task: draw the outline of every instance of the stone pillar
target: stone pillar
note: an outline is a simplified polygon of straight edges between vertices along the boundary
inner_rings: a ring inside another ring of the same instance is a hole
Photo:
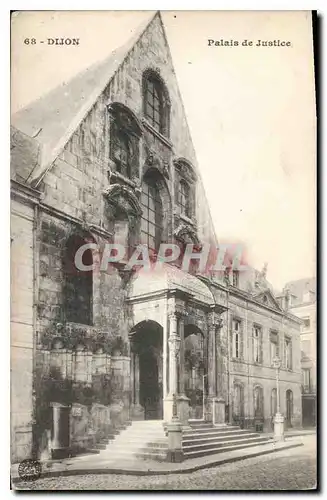
[[[184,316],[180,314],[178,326],[180,341],[179,365],[179,392],[180,394],[184,394],[185,389],[184,384],[184,362],[185,364],[184,355],[185,348],[184,327]]]
[[[209,313],[208,324],[208,390],[209,394],[208,395],[207,402],[204,413],[205,420],[220,424],[225,422],[225,403],[222,397],[218,397],[217,374],[217,335],[222,326],[222,321],[219,314],[214,309]]]
[[[177,334],[177,318],[176,313],[172,313],[169,318],[170,320],[170,331],[168,343],[169,345],[169,395],[178,394],[178,356],[180,348],[181,339]]]
[[[58,459],[68,457],[70,452],[70,407],[59,403],[54,402],[51,403],[52,409],[52,441],[51,445],[52,457],[54,459]]]
[[[217,398],[215,396],[212,400],[212,420],[214,425],[220,425],[225,424],[225,400],[222,398]]]
[[[167,317],[164,317],[163,322],[163,398],[166,398],[168,394],[168,371],[167,367],[168,357],[168,342],[167,321]]]
[[[274,441],[279,442],[279,441],[283,441],[285,440],[284,431],[284,416],[277,412],[274,418]]]
[[[177,402],[175,394],[173,397],[172,412],[172,417],[171,421],[167,424],[168,444],[167,461],[170,462],[175,463],[183,461],[182,438],[182,425],[178,418],[177,409]]]
[[[168,340],[169,350],[169,392],[164,402],[164,419],[167,423],[172,420],[173,400],[174,396],[177,396],[178,390],[178,365],[179,357],[178,357],[180,346],[180,339],[177,333],[177,316],[175,312],[172,312],[169,316],[169,336]]]

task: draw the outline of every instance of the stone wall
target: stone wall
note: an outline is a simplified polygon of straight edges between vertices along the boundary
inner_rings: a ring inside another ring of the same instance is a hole
[[[12,460],[14,462],[30,457],[32,452],[32,433],[33,411],[32,385],[33,361],[33,307],[34,303],[33,270],[34,260],[33,255],[34,249],[33,236],[34,214],[32,205],[23,203],[20,199],[13,198],[11,208],[11,316],[11,438]]]

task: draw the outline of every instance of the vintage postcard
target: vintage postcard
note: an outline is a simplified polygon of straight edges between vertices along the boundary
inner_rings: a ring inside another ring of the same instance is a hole
[[[307,11],[15,11],[11,18],[11,478],[14,490],[308,490],[317,488],[316,463],[316,114],[314,48],[314,13]]]

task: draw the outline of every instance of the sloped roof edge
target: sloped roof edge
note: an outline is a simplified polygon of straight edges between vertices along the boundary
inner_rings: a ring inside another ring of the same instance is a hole
[[[119,68],[124,62],[132,49],[154,19],[158,16],[163,25],[160,14],[157,10],[151,17],[141,24],[134,35],[122,46],[113,51],[104,61],[98,62],[87,68],[67,82],[60,85],[13,115],[11,121],[12,126],[35,140],[40,147],[40,161],[31,170],[25,181],[37,187],[54,161],[105,89]],[[51,108],[51,103],[57,99],[66,115],[62,119],[55,130],[50,127],[48,132],[46,129],[47,123],[44,109],[50,110],[49,122],[61,113],[56,107]],[[75,106],[67,110],[63,108],[67,103],[70,91],[76,94]],[[88,80],[93,81],[92,90],[85,97]]]

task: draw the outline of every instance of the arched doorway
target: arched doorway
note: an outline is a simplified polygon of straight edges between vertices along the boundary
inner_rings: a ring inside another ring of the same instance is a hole
[[[264,402],[263,389],[262,387],[257,385],[254,389],[254,423],[255,429],[258,433],[263,431],[264,421]]]
[[[242,428],[244,427],[244,388],[242,384],[238,382],[234,382],[233,393],[233,399],[232,403],[233,405],[232,410],[233,408],[232,414],[233,424],[238,425]]]
[[[134,328],[131,337],[132,363],[132,403],[139,408],[138,418],[148,420],[163,419],[163,360],[162,356],[163,348],[163,330],[161,326],[154,321],[143,321]]]
[[[286,393],[286,427],[288,428],[292,427],[292,423],[293,405],[293,393],[291,390],[287,390]]]

